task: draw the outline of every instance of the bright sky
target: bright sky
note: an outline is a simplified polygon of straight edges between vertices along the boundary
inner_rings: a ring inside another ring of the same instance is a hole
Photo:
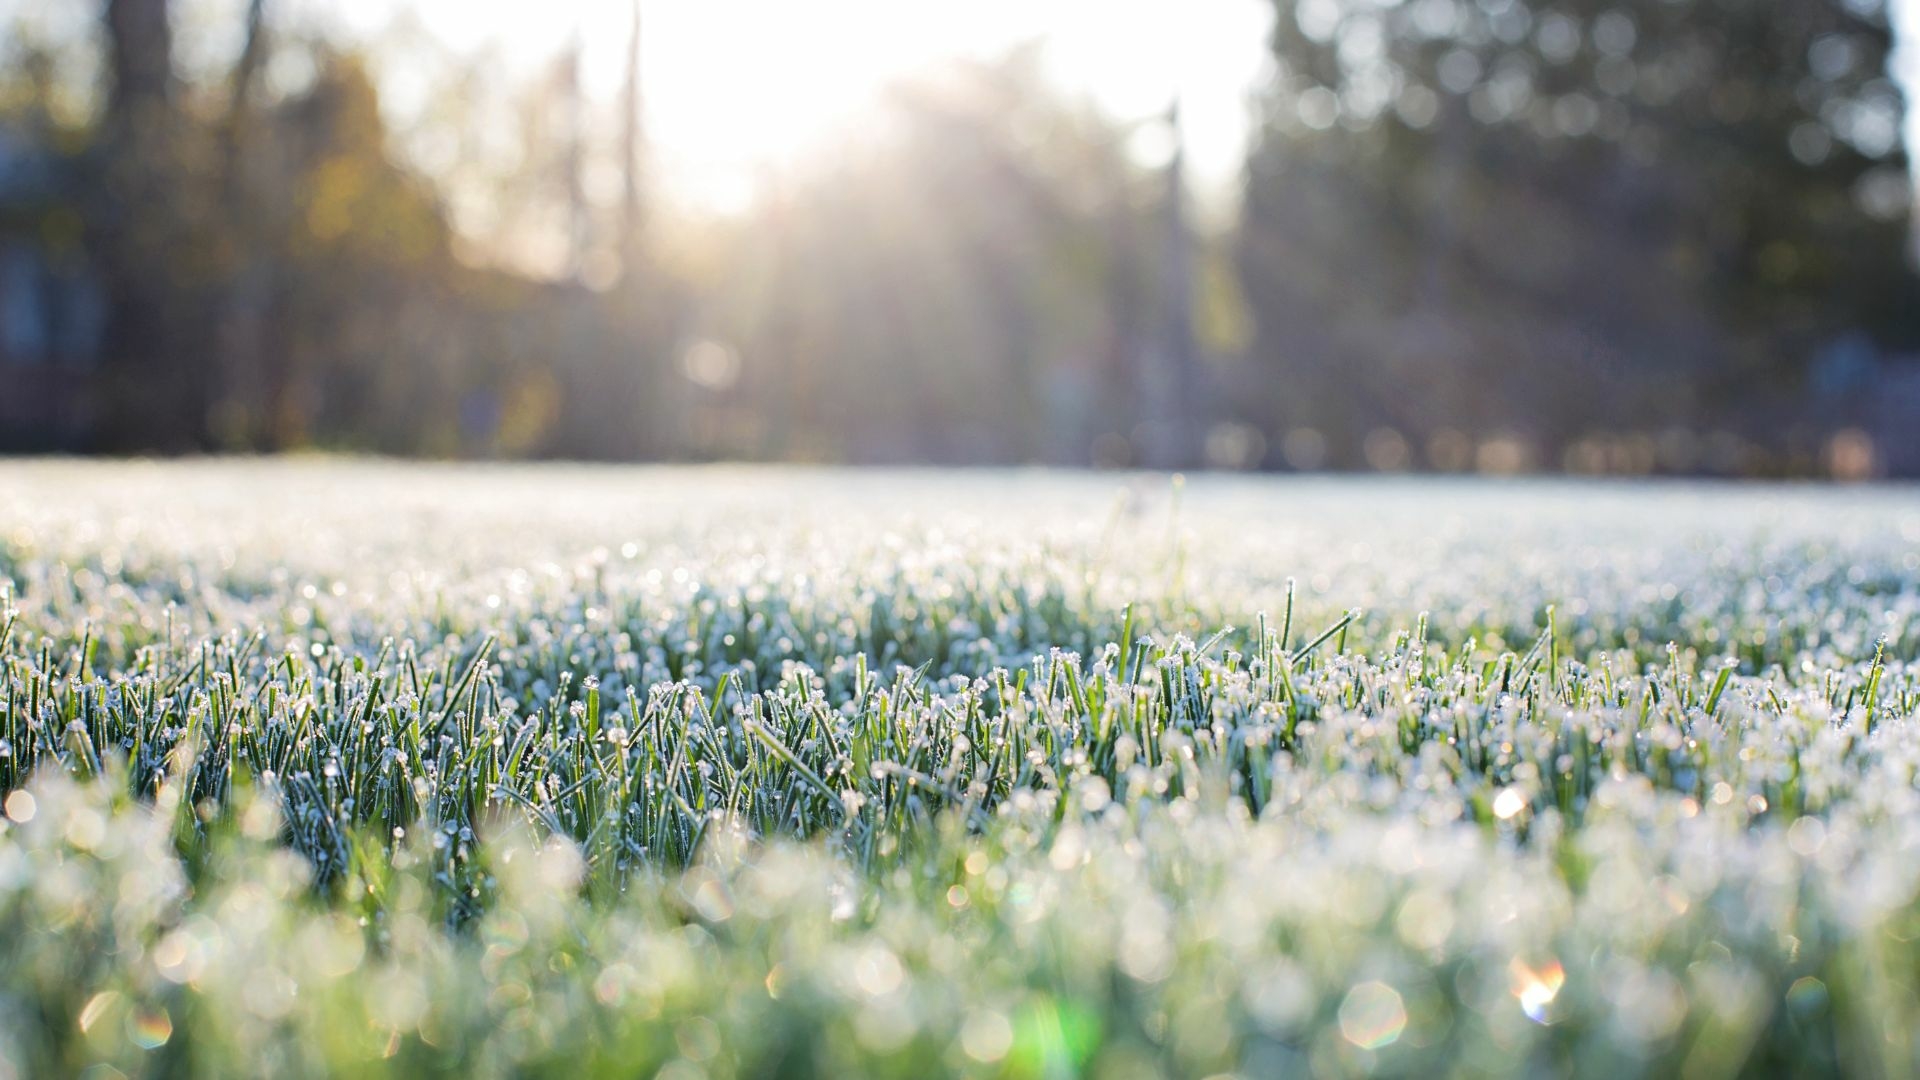
[[[1248,128],[1248,96],[1264,71],[1271,4],[1264,0],[643,0],[644,111],[658,179],[674,196],[717,207],[737,203],[750,190],[755,174],[818,144],[891,78],[950,56],[991,58],[1023,42],[1044,38],[1047,70],[1066,92],[1085,95],[1120,120],[1158,115],[1176,94],[1181,98],[1188,154],[1198,190],[1216,200],[1228,195],[1237,177]],[[529,74],[553,62],[576,31],[584,42],[583,76],[591,95],[616,101],[624,74],[631,0],[304,0],[304,13],[342,21],[356,33],[376,33],[409,8],[433,34],[461,52],[495,46],[508,63]]]

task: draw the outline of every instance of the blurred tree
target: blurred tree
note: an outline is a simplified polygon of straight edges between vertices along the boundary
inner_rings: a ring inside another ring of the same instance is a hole
[[[1804,413],[1812,357],[1849,331],[1911,342],[1919,309],[1903,254],[1909,201],[1899,137],[1902,102],[1885,69],[1892,35],[1879,0],[1810,0],[1785,7],[1731,0],[1678,4],[1663,0],[1279,0],[1273,47],[1279,68],[1249,170],[1240,259],[1258,325],[1257,354],[1271,377],[1268,409],[1283,425],[1319,431],[1338,465],[1365,465],[1367,436],[1384,428],[1421,446],[1517,433],[1555,462],[1566,443],[1593,430],[1728,427],[1766,438],[1784,416]]]
[[[315,80],[305,92],[279,105],[271,126],[274,138],[262,155],[278,167],[278,175],[261,179],[287,199],[270,217],[279,227],[267,240],[274,276],[267,337],[254,360],[266,374],[264,403],[270,446],[281,448],[354,437],[383,448],[405,447],[411,432],[446,446],[455,423],[451,402],[432,392],[434,350],[425,343],[436,317],[460,313],[435,311],[454,274],[450,231],[432,189],[397,166],[389,157],[377,94],[364,64],[355,57],[322,52]],[[419,360],[408,360],[412,348],[424,348]]]
[[[642,281],[644,259],[642,181],[642,144],[644,140],[644,124],[642,77],[642,12],[640,0],[632,0],[624,82],[621,103],[620,175],[622,184],[622,198],[619,225],[621,242],[620,269],[624,285],[631,290]]]
[[[594,267],[617,266],[622,241],[600,243],[582,178],[594,135],[589,104],[564,63],[560,78],[519,88],[523,142],[507,165],[471,157],[459,141],[454,164],[506,222],[558,213],[563,283],[463,262],[444,189],[399,158],[366,56],[321,37],[278,31],[274,4],[244,3],[232,67],[183,77],[173,61],[173,8],[164,0],[101,0],[103,90],[98,111],[73,108],[75,75],[92,67],[81,45],[61,51],[10,41],[7,51],[32,62],[0,74],[0,161],[0,270],[0,311],[32,306],[35,327],[0,339],[0,395],[25,395],[32,405],[0,411],[59,417],[0,434],[0,445],[172,452],[329,446],[401,453],[548,454],[595,457],[672,454],[654,392],[676,296],[668,274],[647,295],[602,293],[582,283]],[[97,368],[78,363],[52,381],[29,370],[76,347],[99,354]],[[454,107],[455,134],[496,134],[499,113]],[[276,53],[302,76],[271,90],[262,76]],[[101,299],[103,333],[85,333],[94,282]],[[640,177],[630,174],[625,222],[636,222]],[[637,160],[639,130],[629,129],[623,148]],[[573,123],[547,124],[556,105]]]
[[[206,447],[207,366],[194,334],[203,313],[206,206],[196,205],[191,185],[182,179],[204,149],[180,112],[172,51],[172,30],[168,0],[107,0],[103,12],[110,89],[96,143],[89,213],[89,236],[96,266],[103,280],[107,306],[102,353],[106,361],[101,445],[110,449],[190,450]]]
[[[1160,280],[1160,332],[1147,344],[1142,378],[1148,425],[1141,438],[1144,463],[1163,468],[1181,468],[1196,465],[1199,442],[1199,367],[1193,321],[1193,238],[1187,221],[1183,147],[1177,102],[1168,112],[1164,122],[1172,135],[1173,155],[1163,172],[1166,188],[1161,194],[1158,264]]]
[[[1129,440],[1145,416],[1135,383],[1155,326],[1152,222],[1160,192],[1125,156],[1123,129],[1046,89],[1033,52],[990,63],[958,64],[898,85],[875,116],[821,165],[778,180],[763,207],[747,215],[734,248],[741,266],[710,304],[714,333],[739,345],[741,372],[732,389],[708,392],[716,408],[763,418],[757,437],[731,428],[744,441],[711,448],[718,453],[873,461],[1090,461],[1096,440]]]

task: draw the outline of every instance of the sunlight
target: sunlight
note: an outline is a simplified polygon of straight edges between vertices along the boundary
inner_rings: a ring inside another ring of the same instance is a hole
[[[1176,94],[1186,101],[1188,152],[1200,190],[1231,185],[1246,138],[1245,95],[1263,75],[1269,8],[1259,0],[1226,0],[1197,7],[1170,0],[976,0],[970,3],[826,0],[805,4],[767,0],[642,0],[645,123],[657,177],[677,196],[706,209],[731,210],[746,204],[767,174],[803,163],[859,126],[862,114],[888,84],[950,58],[992,59],[1026,42],[1043,41],[1047,74],[1063,91],[1085,97],[1119,120],[1158,115]],[[327,14],[372,34],[402,10],[411,13],[456,51],[493,47],[521,75],[549,66],[578,34],[586,91],[602,103],[617,100],[623,83],[633,0],[568,0],[559,4],[504,0],[329,0]]]
[[[649,147],[674,185],[712,207],[737,203],[764,173],[796,164],[846,130],[887,84],[948,57],[993,55],[1025,37],[1017,6],[993,0],[970,5],[899,3],[888,0],[822,0],[804,5],[776,0],[641,0],[643,103]],[[556,5],[507,0],[417,0],[410,9],[457,49],[494,46],[513,67],[528,72],[553,62],[577,35],[582,48],[582,78],[591,97],[615,101],[623,85],[634,0],[576,0]],[[348,21],[375,27],[398,8],[394,0],[348,0]]]
[[[734,203],[747,196],[743,188],[769,169],[793,166],[844,132],[886,84],[934,61],[965,36],[968,9],[867,0],[829,0],[804,6],[770,0],[715,0],[706,4],[647,4],[643,36],[649,95],[646,106],[651,138],[670,167],[689,172],[709,202]],[[627,0],[601,0],[601,8],[622,9],[608,21],[623,22]]]
[[[1041,41],[1050,78],[1070,93],[1085,96],[1117,119],[1158,115],[1177,94],[1189,102],[1189,147],[1201,185],[1225,184],[1236,171],[1246,135],[1243,97],[1262,75],[1268,12],[1263,4],[1243,1],[1198,7],[1161,0],[975,0],[971,3],[902,3],[897,0],[829,0],[803,5],[770,0],[710,0],[696,4],[647,0],[644,56],[651,96],[646,107],[652,136],[671,164],[695,169],[703,186],[799,161],[836,141],[888,83],[953,57],[989,59],[1023,43]],[[624,29],[631,0],[595,0],[603,24]]]

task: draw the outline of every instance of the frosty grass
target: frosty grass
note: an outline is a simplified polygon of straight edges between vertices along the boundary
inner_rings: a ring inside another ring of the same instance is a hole
[[[1014,1076],[1018,1077],[1920,1074],[1920,493],[1907,490],[1523,482],[1245,479],[1053,474],[295,464],[0,464],[0,1078],[125,1075]]]

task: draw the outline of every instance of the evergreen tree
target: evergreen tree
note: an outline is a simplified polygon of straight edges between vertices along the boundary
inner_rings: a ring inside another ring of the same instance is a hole
[[[1913,285],[1903,256],[1908,205],[1899,93],[1885,71],[1892,35],[1878,0],[1811,0],[1786,6],[1741,0],[1279,0],[1273,43],[1278,73],[1250,168],[1241,259],[1277,415],[1328,435],[1336,464],[1358,464],[1367,432],[1389,426],[1422,444],[1450,427],[1472,436],[1517,432],[1553,458],[1568,440],[1597,429],[1749,427],[1755,436],[1804,389],[1813,355],[1848,332],[1895,340],[1913,333]]]

